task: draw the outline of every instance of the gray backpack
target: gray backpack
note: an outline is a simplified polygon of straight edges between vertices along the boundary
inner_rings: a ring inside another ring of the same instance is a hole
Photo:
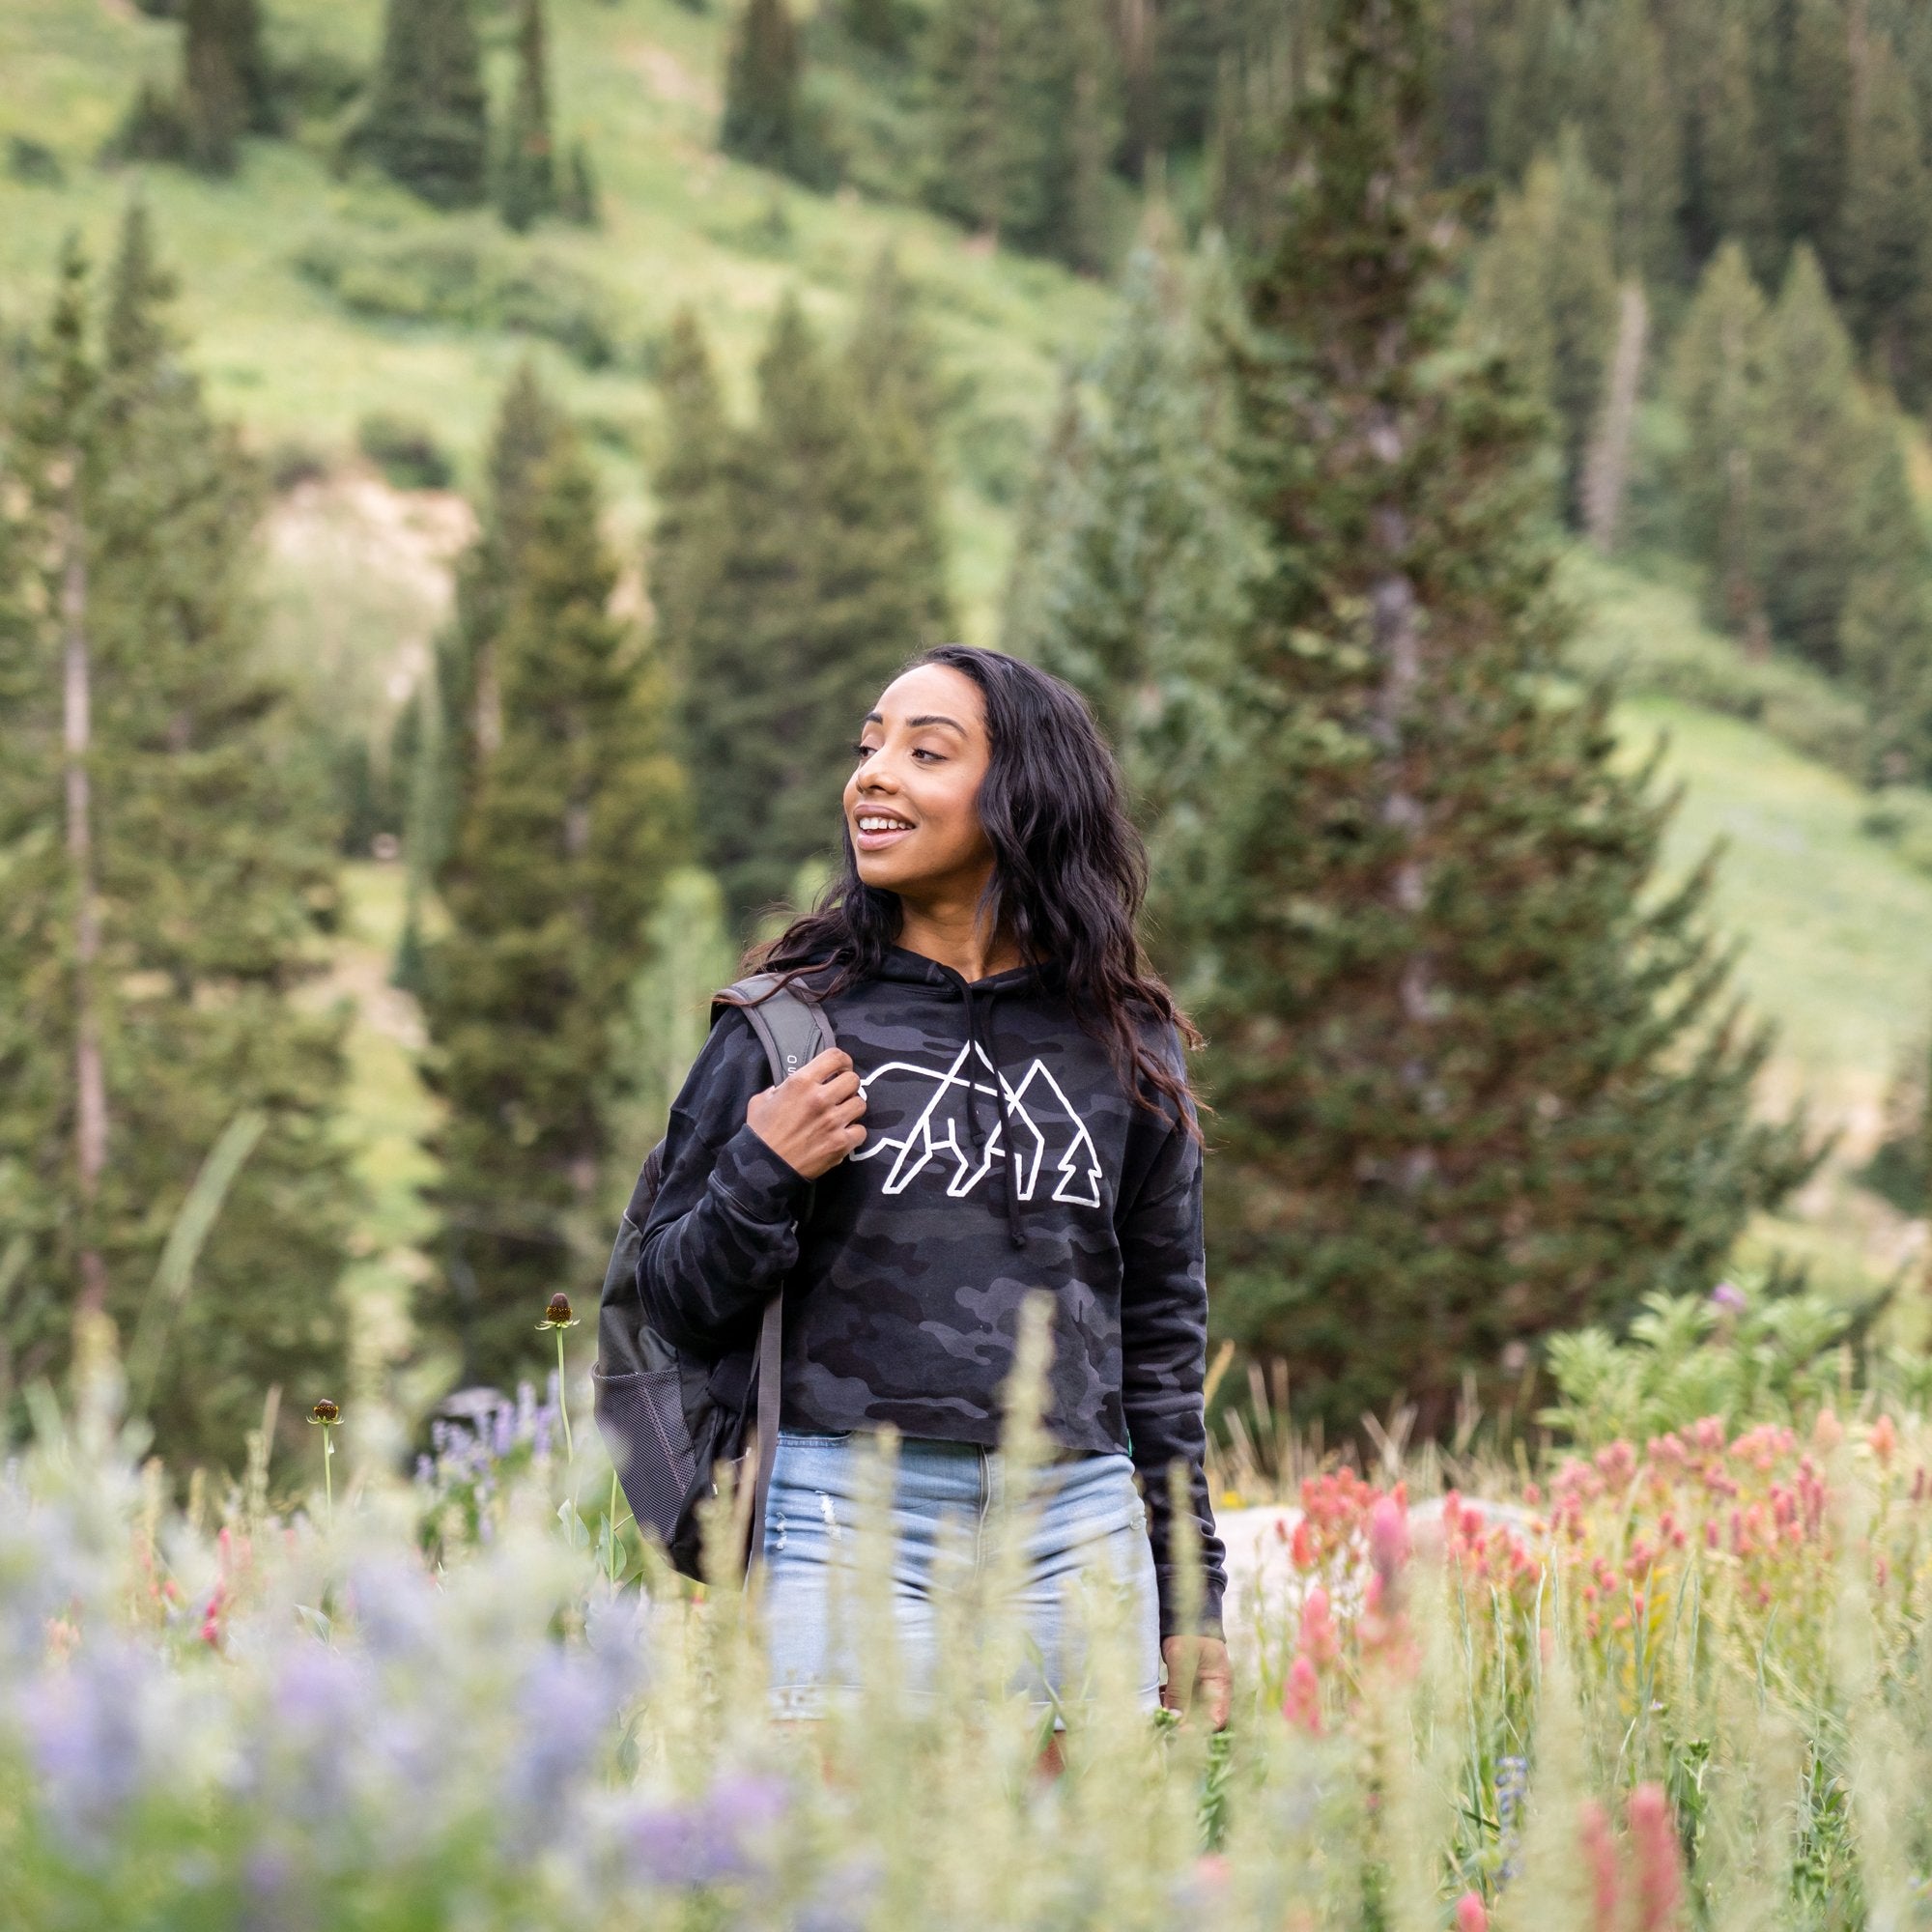
[[[675,1569],[695,1578],[702,1575],[698,1504],[715,1493],[718,1464],[732,1464],[734,1493],[742,1495],[748,1473],[753,1485],[747,1567],[761,1553],[766,1504],[779,1427],[783,1293],[775,1294],[764,1310],[756,1348],[710,1360],[682,1351],[648,1326],[636,1281],[643,1229],[661,1183],[664,1142],[648,1153],[618,1233],[603,1286],[598,1320],[598,1361],[593,1374],[596,1418],[632,1511],[641,1528],[656,1533]],[[743,1011],[765,1049],[774,1085],[837,1042],[820,1005],[794,983],[781,988],[777,975],[755,975],[727,987],[712,1007],[713,1023],[731,1007]]]

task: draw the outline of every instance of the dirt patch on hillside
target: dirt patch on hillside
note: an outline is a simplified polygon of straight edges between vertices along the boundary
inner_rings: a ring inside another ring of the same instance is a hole
[[[625,65],[638,74],[654,97],[669,104],[700,108],[709,113],[718,112],[723,99],[715,83],[693,72],[669,50],[651,43],[636,42],[626,46],[622,57]]]

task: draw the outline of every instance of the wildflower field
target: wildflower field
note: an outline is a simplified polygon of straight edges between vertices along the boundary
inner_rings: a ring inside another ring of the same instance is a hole
[[[1932,1922],[1924,1792],[1932,1786],[1932,1688],[1923,1671],[1931,1443],[1915,1362],[1855,1365],[1814,1305],[1660,1301],[1633,1343],[1571,1338],[1541,1454],[1459,1442],[1363,1469],[1246,1427],[1220,1461],[1231,1529],[1236,1714],[1224,1735],[1138,1714],[1117,1604],[1090,1594],[1086,1672],[1066,1695],[1063,1774],[1041,1771],[1042,1721],[1001,1692],[1021,1661],[996,1553],[980,1597],[952,1605],[933,1696],[908,1696],[885,1611],[885,1537],[860,1526],[854,1604],[867,1662],[864,1698],[821,1726],[766,1719],[753,1597],[675,1579],[638,1541],[565,1383],[437,1431],[409,1481],[365,1461],[346,1483],[324,1453],[357,1418],[320,1404],[310,1470],[270,1469],[262,1444],[226,1494],[197,1481],[180,1503],[118,1421],[119,1371],[105,1331],[92,1333],[70,1400],[37,1395],[37,1437],[0,1485],[0,1917],[6,1927],[611,1927],[1405,1928],[1901,1927]],[[1009,1443],[1022,1461],[1039,1449],[1027,1416],[1038,1348],[1024,1352]]]

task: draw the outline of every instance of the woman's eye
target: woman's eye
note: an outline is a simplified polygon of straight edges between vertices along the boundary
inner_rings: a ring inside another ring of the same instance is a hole
[[[920,747],[914,751],[912,754],[915,758],[923,760],[942,761],[942,754]]]
[[[862,758],[871,753],[875,748],[861,741],[851,744],[850,750],[855,758]]]

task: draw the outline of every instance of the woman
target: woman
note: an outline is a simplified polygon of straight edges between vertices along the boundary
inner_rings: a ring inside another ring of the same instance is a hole
[[[1223,1571],[1203,1472],[1205,1315],[1200,1144],[1179,1045],[1187,1024],[1143,960],[1134,929],[1145,867],[1111,757],[1079,696],[1041,671],[999,653],[947,644],[913,662],[867,717],[843,797],[844,874],[820,910],[798,920],[761,957],[821,996],[839,1043],[773,1088],[750,1023],[728,1013],[713,1030],[670,1115],[662,1187],[644,1230],[638,1278],[649,1321],[674,1343],[702,1354],[748,1347],[773,1291],[785,1288],[781,1421],[763,1546],[775,1700],[781,1714],[810,1716],[856,1685],[849,1648],[828,1625],[832,1566],[846,1559],[860,1461],[855,1437],[889,1423],[902,1434],[894,1507],[895,1614],[916,1681],[931,1655],[935,1545],[949,1516],[973,1531],[1002,1482],[999,1403],[1026,1293],[1049,1290],[1055,1312],[1045,1425],[1057,1448],[1039,1479],[1037,1526],[1029,1543],[1024,1610],[1052,1690],[1062,1668],[1062,1583],[1087,1564],[1104,1564],[1134,1592],[1147,1705],[1194,1681],[1214,1723],[1226,1721],[1229,1672],[1218,1621]],[[1168,1466],[1178,1458],[1189,1472],[1206,1575],[1202,1628],[1182,1632],[1170,1545]]]

